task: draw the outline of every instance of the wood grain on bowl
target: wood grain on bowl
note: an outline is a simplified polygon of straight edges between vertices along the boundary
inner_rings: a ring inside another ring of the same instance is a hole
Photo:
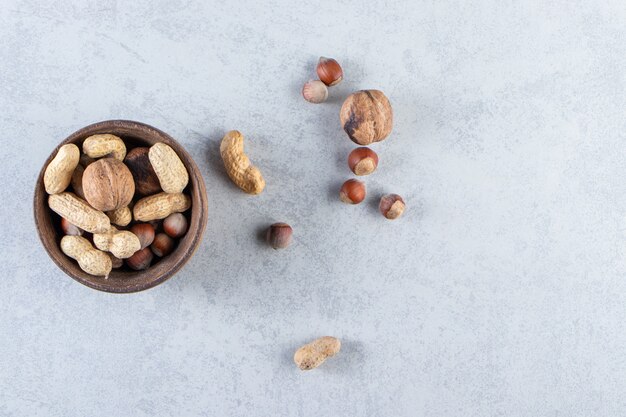
[[[201,173],[191,157],[180,144],[167,134],[151,126],[138,122],[123,120],[111,120],[93,124],[77,131],[60,143],[44,164],[37,180],[34,196],[34,213],[37,230],[46,251],[59,268],[75,280],[89,287],[102,291],[116,293],[128,293],[140,291],[153,287],[163,282],[178,272],[193,255],[201,241],[207,222],[208,205],[205,186]],[[107,279],[90,275],[81,270],[76,262],[63,253],[59,245],[63,236],[60,217],[51,211],[48,206],[48,197],[43,182],[44,171],[61,146],[72,143],[81,148],[85,138],[98,134],[112,134],[122,138],[125,142],[133,147],[148,147],[160,142],[169,145],[181,159],[189,174],[189,182],[184,192],[191,198],[192,206],[190,210],[188,232],[180,240],[177,247],[171,254],[145,270],[113,270]]]

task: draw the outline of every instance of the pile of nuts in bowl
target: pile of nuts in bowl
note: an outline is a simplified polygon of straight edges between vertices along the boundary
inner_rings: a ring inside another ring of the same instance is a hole
[[[191,198],[183,192],[189,181],[188,171],[176,153],[169,145],[160,142],[148,147],[136,147],[127,152],[126,144],[120,137],[110,134],[97,134],[86,138],[82,145],[82,152],[76,144],[64,144],[46,168],[44,174],[44,184],[48,197],[48,207],[62,218],[60,223],[63,234],[60,244],[63,253],[77,261],[82,270],[91,275],[107,277],[113,268],[120,268],[124,265],[133,270],[147,269],[156,259],[170,255],[179,240],[188,230],[188,220],[183,213],[191,208]]]

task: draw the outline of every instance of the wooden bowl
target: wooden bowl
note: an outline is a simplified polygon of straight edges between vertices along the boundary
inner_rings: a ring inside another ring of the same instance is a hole
[[[151,126],[137,122],[122,120],[111,120],[93,124],[79,130],[63,140],[48,158],[43,166],[36,183],[34,198],[34,215],[38,234],[48,254],[61,270],[77,281],[89,287],[102,291],[116,293],[129,293],[145,290],[163,282],[179,271],[192,256],[201,241],[207,222],[207,201],[206,190],[202,176],[193,160],[180,144],[167,134]],[[192,198],[192,208],[185,213],[189,220],[189,227],[186,235],[179,239],[176,249],[169,255],[163,258],[144,271],[134,271],[127,269],[113,270],[108,278],[93,276],[82,271],[76,261],[66,256],[60,249],[60,241],[63,236],[60,227],[60,217],[50,210],[47,202],[48,196],[44,189],[43,178],[45,169],[56,154],[59,147],[72,142],[82,149],[82,143],[89,135],[109,133],[122,137],[128,148],[138,146],[150,146],[158,142],[166,143],[174,149],[186,167],[189,174],[189,183],[184,192]]]

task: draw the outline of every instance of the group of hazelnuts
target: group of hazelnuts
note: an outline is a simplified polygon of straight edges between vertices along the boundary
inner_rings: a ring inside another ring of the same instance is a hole
[[[352,141],[361,146],[351,151],[348,157],[348,166],[353,173],[358,176],[368,175],[376,170],[378,163],[378,154],[366,146],[386,139],[391,132],[393,123],[393,113],[389,101],[382,91],[376,90],[360,90],[347,97],[340,110],[340,119],[342,127]],[[320,57],[316,69],[319,80],[309,80],[303,87],[302,94],[305,99],[312,103],[323,103],[328,97],[328,87],[336,85],[343,80],[343,70],[339,63],[333,58]],[[364,182],[356,179],[349,179],[341,186],[339,194],[340,200],[349,204],[360,204],[366,197],[366,188]],[[401,216],[405,209],[405,203],[399,194],[386,194],[380,199],[379,210],[385,218],[392,220]]]
[[[348,157],[348,166],[353,173],[358,176],[364,176],[373,173],[376,169],[379,161],[378,154],[366,146],[381,141],[388,137],[391,132],[393,123],[393,113],[388,98],[380,90],[360,90],[348,96],[341,107],[340,114],[340,119],[342,127],[352,141],[361,146],[351,151]],[[317,104],[326,101],[328,97],[328,88],[339,84],[343,79],[343,70],[341,66],[335,59],[320,56],[316,69],[319,80],[310,80],[305,83],[302,90],[302,96],[306,101]],[[339,193],[340,200],[348,204],[359,204],[366,198],[366,188],[364,182],[356,179],[349,179],[342,184]],[[292,229],[287,223],[274,223],[267,229],[266,238],[267,243],[275,249],[281,249],[290,245],[292,234]],[[397,194],[390,193],[382,196],[379,203],[379,210],[384,217],[391,220],[399,218],[405,210],[405,203],[401,196]]]

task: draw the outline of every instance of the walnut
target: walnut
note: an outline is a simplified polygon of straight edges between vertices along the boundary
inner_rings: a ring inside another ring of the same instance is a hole
[[[350,95],[344,102],[340,111],[340,118],[343,128],[353,142],[362,145],[366,145],[384,140],[390,133],[392,129],[393,119],[392,109],[388,99],[381,91],[375,90],[361,90]]]
[[[131,202],[135,191],[135,186],[132,174],[124,163],[119,160],[112,158],[104,158],[92,163],[85,169],[82,182],[84,195],[88,203],[97,210],[106,211],[116,210],[126,206]]]

